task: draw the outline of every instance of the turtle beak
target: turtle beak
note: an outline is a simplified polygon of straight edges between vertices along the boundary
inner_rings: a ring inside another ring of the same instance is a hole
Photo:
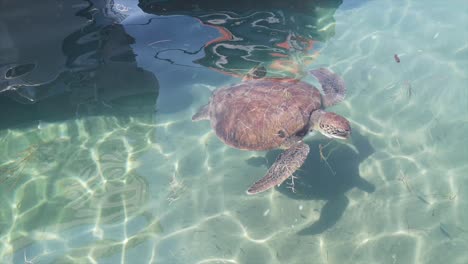
[[[345,140],[349,139],[351,135],[351,130],[349,129],[342,129],[335,128],[321,134],[325,135],[328,138],[338,139]]]
[[[334,131],[334,132],[331,136],[334,138],[345,140],[350,138],[351,134],[351,130],[344,130],[338,129]]]

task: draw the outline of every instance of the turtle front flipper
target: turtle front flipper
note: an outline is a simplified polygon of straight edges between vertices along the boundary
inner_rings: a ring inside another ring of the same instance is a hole
[[[201,107],[200,108],[197,112],[197,113],[192,116],[192,121],[210,120],[209,113],[209,108],[210,104],[209,103]]]
[[[346,91],[346,87],[343,79],[338,75],[325,68],[321,68],[310,71],[312,75],[313,74],[321,84],[324,93],[323,100],[323,106],[328,107],[334,105],[342,101],[345,97]]]
[[[275,186],[280,184],[293,174],[297,169],[301,167],[305,160],[309,152],[309,146],[301,141],[300,141],[284,151],[284,152],[280,154],[274,163],[269,169],[267,173],[263,178],[256,182],[247,190],[247,194],[251,195],[265,191]]]

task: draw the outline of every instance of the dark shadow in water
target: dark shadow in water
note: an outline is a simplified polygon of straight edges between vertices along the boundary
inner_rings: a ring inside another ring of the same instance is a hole
[[[58,121],[93,115],[108,115],[131,116],[142,113],[154,115],[159,91],[159,84],[156,75],[137,66],[134,53],[131,46],[136,41],[124,31],[124,27],[118,24],[120,18],[118,14],[102,13],[94,9],[106,8],[90,1],[81,2],[82,9],[77,12],[76,7],[65,4],[58,10],[51,8],[51,12],[55,12],[62,16],[60,22],[45,20],[35,16],[33,12],[23,10],[27,7],[12,5],[10,11],[22,13],[24,16],[9,16],[5,25],[11,34],[4,36],[13,42],[26,41],[17,28],[24,17],[36,18],[37,22],[28,29],[30,33],[41,35],[43,31],[55,31],[57,36],[46,40],[49,44],[50,61],[59,61],[52,69],[45,61],[37,65],[28,63],[28,58],[33,62],[35,56],[47,51],[41,49],[41,43],[36,43],[34,36],[27,47],[10,47],[2,51],[8,52],[10,48],[17,55],[7,59],[0,59],[0,125],[0,129],[9,128],[21,125],[35,125],[39,121]],[[84,22],[80,29],[76,17],[81,17]],[[41,17],[55,16],[56,14],[48,14],[46,9]],[[30,49],[35,50],[31,55]],[[71,16],[71,12],[77,13]]]
[[[375,186],[359,176],[359,164],[373,153],[374,150],[367,139],[354,130],[352,137],[353,143],[359,153],[357,153],[352,149],[343,145],[333,142],[322,151],[325,156],[329,155],[327,161],[331,169],[321,159],[319,145],[325,146],[330,140],[315,140],[307,142],[310,148],[310,153],[303,166],[294,174],[299,178],[295,180],[295,193],[288,188],[290,180],[280,185],[277,190],[291,198],[303,200],[327,200],[326,204],[321,210],[320,217],[314,224],[298,232],[301,235],[310,235],[319,234],[331,227],[340,219],[348,204],[348,200],[345,193],[352,188],[356,187],[366,192],[370,193],[375,190]],[[281,151],[275,150],[267,153],[268,167],[271,166]]]

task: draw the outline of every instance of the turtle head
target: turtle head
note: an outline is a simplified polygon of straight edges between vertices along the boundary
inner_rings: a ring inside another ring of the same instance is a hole
[[[324,135],[329,138],[348,139],[351,134],[351,128],[348,120],[341,116],[337,114],[331,112],[327,112],[322,110],[317,110],[312,113],[310,120],[311,124],[310,129],[313,130],[318,131]]]

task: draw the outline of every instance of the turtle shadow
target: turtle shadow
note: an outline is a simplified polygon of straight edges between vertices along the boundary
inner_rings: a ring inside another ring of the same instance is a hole
[[[359,170],[359,164],[374,152],[374,150],[367,139],[355,131],[352,136],[353,145],[356,149],[347,146],[336,142],[331,142],[325,139],[306,142],[310,148],[310,152],[304,164],[295,174],[295,192],[292,191],[289,184],[290,180],[275,188],[285,195],[291,198],[301,200],[326,200],[327,202],[321,210],[319,219],[310,226],[303,229],[298,232],[299,235],[309,235],[320,234],[336,224],[346,209],[349,202],[345,194],[349,190],[355,187],[366,192],[370,193],[375,190],[375,186],[371,183],[360,177]],[[270,167],[282,150],[275,150],[267,153],[266,158],[267,162]],[[321,159],[320,146],[325,146],[322,151],[323,155],[327,157],[326,162]]]

